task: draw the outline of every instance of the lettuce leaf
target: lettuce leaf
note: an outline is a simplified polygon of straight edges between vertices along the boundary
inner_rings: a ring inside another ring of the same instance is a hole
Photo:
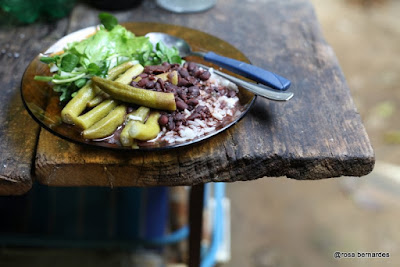
[[[41,58],[42,62],[49,64],[57,73],[52,76],[51,82],[57,85],[53,88],[61,94],[60,101],[67,101],[75,94],[73,93],[83,86],[85,81],[89,81],[92,76],[106,77],[108,70],[127,61],[136,61],[143,65],[155,65],[163,62],[176,63],[181,64],[183,61],[179,54],[178,50],[174,48],[168,48],[163,44],[158,43],[153,51],[153,46],[147,37],[141,36],[136,36],[118,23],[114,16],[102,12],[99,16],[103,24],[95,34],[79,42],[73,42],[68,44],[62,55]],[[42,76],[37,76],[36,80],[46,81],[50,80]]]

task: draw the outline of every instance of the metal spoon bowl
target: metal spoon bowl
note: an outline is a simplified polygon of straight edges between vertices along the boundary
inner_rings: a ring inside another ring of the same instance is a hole
[[[285,90],[289,88],[291,83],[289,80],[276,74],[253,65],[233,59],[221,56],[211,52],[203,53],[205,52],[194,52],[186,41],[182,39],[165,33],[157,32],[152,32],[145,35],[154,44],[155,44],[161,41],[166,45],[170,47],[177,47],[181,57],[185,57],[191,55],[202,57],[206,60],[240,75],[278,90]]]

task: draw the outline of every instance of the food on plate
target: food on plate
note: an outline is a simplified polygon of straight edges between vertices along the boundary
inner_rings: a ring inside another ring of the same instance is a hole
[[[156,138],[158,134],[159,134],[161,130],[158,121],[160,117],[160,113],[155,111],[152,111],[147,119],[145,123],[144,123],[137,121],[133,121],[132,125],[130,125],[129,129],[128,127],[129,135],[132,139],[136,139],[142,141],[150,140]]]
[[[132,112],[127,115],[126,120],[127,121],[121,132],[120,137],[120,141],[122,145],[122,146],[129,147],[137,147],[136,143],[130,135],[129,131],[132,126],[135,122],[138,122],[143,123],[146,119],[150,113],[150,109],[146,107],[141,106],[136,110]]]
[[[40,58],[41,61],[49,65],[52,76],[35,76],[35,80],[52,82],[54,91],[60,93],[60,102],[66,102],[76,95],[77,91],[88,83],[93,76],[105,77],[112,75],[108,72],[115,67],[127,62],[137,62],[144,66],[160,64],[164,62],[175,63],[181,64],[183,62],[176,48],[168,48],[163,43],[159,43],[154,47],[147,37],[141,36],[136,36],[121,25],[119,25],[116,19],[110,15],[102,12],[99,16],[102,24],[94,34],[83,40],[70,43],[65,47],[63,51],[50,55],[46,55]]]
[[[111,111],[103,118],[87,129],[82,132],[84,138],[89,139],[97,139],[106,137],[112,135],[118,127],[124,123],[126,112],[126,105],[119,105]]]
[[[238,89],[236,85],[214,74],[212,68],[208,71],[200,67],[194,62],[186,62],[182,65],[165,63],[155,66],[146,66],[143,73],[139,75],[141,79],[134,78],[130,85],[154,91],[171,93],[175,96],[176,110],[172,111],[160,110],[160,117],[158,120],[161,130],[156,138],[143,142],[137,141],[138,146],[147,146],[155,143],[166,144],[172,144],[186,142],[208,134],[222,128],[236,119],[242,114],[243,107],[240,103],[238,96]],[[177,73],[177,84],[172,83],[173,73]],[[155,77],[167,73],[167,80]]]
[[[90,110],[82,115],[79,116],[74,119],[73,123],[82,129],[86,129],[88,128],[104,117],[110,112],[117,106],[117,101],[112,99],[106,99]]]
[[[93,77],[92,81],[94,85],[99,87],[102,91],[110,95],[114,99],[120,100],[126,102],[139,105],[143,105],[149,107],[157,109],[166,110],[175,110],[176,106],[174,94],[154,91],[148,90],[117,82],[107,80],[100,77]]]
[[[60,53],[44,57],[40,60],[48,64],[53,76],[35,76],[36,80],[51,82],[55,92],[59,93],[60,105],[64,106],[60,113],[63,123],[70,124],[81,133],[82,137],[97,142],[107,142],[119,146],[137,148],[149,146],[162,146],[187,142],[219,130],[235,120],[241,115],[244,108],[239,102],[237,86],[213,73],[212,69],[207,70],[200,67],[195,62],[186,62],[181,58],[175,48],[168,48],[160,42],[154,48],[146,37],[138,37],[108,17],[103,15],[102,25],[97,32],[83,41],[71,43]]]

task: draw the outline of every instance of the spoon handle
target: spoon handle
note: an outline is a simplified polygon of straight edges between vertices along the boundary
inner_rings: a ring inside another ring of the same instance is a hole
[[[227,74],[219,71],[215,69],[211,70],[216,74],[236,84],[237,85],[242,87],[260,96],[271,100],[280,101],[286,101],[290,100],[293,96],[294,94],[291,92],[285,92],[273,90],[261,84],[257,84],[249,82],[243,80]],[[199,66],[208,70],[211,68],[198,63],[196,64],[199,65]]]
[[[285,90],[289,88],[291,84],[291,82],[285,78],[273,73],[253,65],[249,64],[233,59],[221,56],[212,52],[207,52],[204,56],[205,60],[213,63],[224,68],[240,75],[255,81],[266,85],[272,88],[280,90]]]

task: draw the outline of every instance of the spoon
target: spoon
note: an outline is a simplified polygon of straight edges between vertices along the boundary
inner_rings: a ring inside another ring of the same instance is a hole
[[[185,57],[191,55],[202,57],[206,60],[240,75],[278,90],[285,90],[289,88],[291,83],[290,81],[276,74],[263,69],[256,66],[233,59],[221,56],[213,52],[194,52],[186,41],[182,39],[165,33],[156,32],[146,33],[145,37],[148,37],[151,43],[155,44],[161,41],[168,47],[177,47],[181,57]]]
[[[271,100],[280,101],[285,101],[289,100],[295,95],[291,92],[284,92],[280,91],[272,90],[265,86],[260,84],[251,83],[235,77],[219,71],[212,68],[212,72],[236,84],[237,85],[242,87],[256,94],[257,95],[264,97]],[[199,66],[207,70],[210,70],[211,68],[201,64],[197,63],[195,63]]]

